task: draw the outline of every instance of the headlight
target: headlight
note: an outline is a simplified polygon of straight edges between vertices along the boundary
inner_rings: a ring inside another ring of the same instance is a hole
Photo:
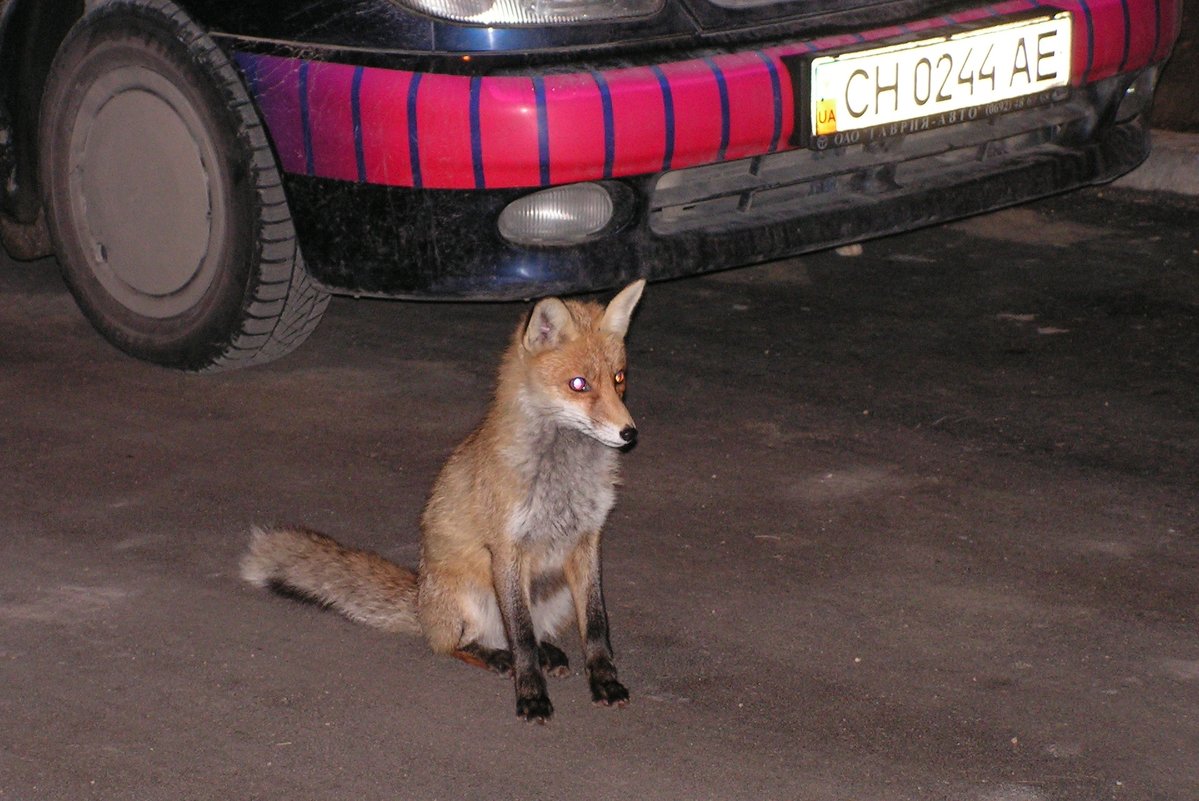
[[[515,25],[560,24],[650,15],[661,9],[664,0],[399,0],[404,4],[420,12],[452,20],[487,25]]]

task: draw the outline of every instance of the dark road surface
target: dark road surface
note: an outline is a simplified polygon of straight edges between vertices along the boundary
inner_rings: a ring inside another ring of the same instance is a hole
[[[48,263],[0,264],[0,800],[335,799],[763,799],[827,801],[1195,801],[1199,782],[1199,204],[1094,191],[867,245],[857,259],[828,254],[648,288],[630,335],[629,400],[642,440],[623,460],[626,482],[605,534],[605,586],[618,664],[633,701],[625,710],[593,708],[583,676],[551,681],[556,718],[544,728],[514,718],[511,682],[430,654],[421,641],[384,635],[240,584],[235,567],[253,522],[298,522],[404,562],[415,562],[419,508],[441,462],[485,407],[498,354],[524,307],[339,300],[305,348],[268,368],[206,377],[175,374],[126,359],[91,332]]]

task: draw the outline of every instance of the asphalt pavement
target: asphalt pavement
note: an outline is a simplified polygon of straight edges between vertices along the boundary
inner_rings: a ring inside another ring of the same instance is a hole
[[[1162,192],[1195,196],[1199,195],[1199,134],[1160,129],[1156,129],[1151,132],[1152,149],[1146,161],[1130,173],[1114,183],[1118,188],[1149,192]]]
[[[235,568],[252,523],[298,522],[404,562],[416,561],[419,508],[440,464],[486,406],[496,359],[524,306],[396,303],[337,298],[315,336],[290,358],[259,369],[211,376],[181,375],[131,361],[102,342],[76,310],[49,262],[0,263],[0,697],[0,798],[33,801],[223,799],[620,799],[856,801],[1194,801],[1199,786],[1199,200],[1104,188],[868,244],[856,259],[826,254],[648,287],[631,332],[628,401],[641,432],[603,542],[605,586],[618,664],[633,701],[625,710],[593,708],[581,674],[550,683],[557,716],[545,727],[515,719],[511,682],[430,653],[419,640],[385,635],[240,583]]]

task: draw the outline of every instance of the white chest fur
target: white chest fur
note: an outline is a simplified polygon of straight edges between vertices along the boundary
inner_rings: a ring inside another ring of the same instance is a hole
[[[517,465],[527,491],[509,519],[509,527],[514,539],[544,552],[567,551],[584,535],[601,529],[615,501],[616,452],[582,433],[567,429],[552,428],[539,435],[536,449]]]

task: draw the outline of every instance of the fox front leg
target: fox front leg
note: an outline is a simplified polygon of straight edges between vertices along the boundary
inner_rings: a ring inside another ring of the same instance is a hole
[[[608,623],[600,579],[599,534],[586,536],[566,565],[566,576],[576,608],[593,702],[606,706],[625,706],[629,699],[628,691],[618,680],[610,641]]]
[[[552,717],[553,707],[548,695],[541,663],[541,651],[536,636],[522,578],[519,558],[513,553],[492,551],[493,582],[508,638],[512,657],[512,670],[515,687],[517,716],[526,720],[544,723]]]

